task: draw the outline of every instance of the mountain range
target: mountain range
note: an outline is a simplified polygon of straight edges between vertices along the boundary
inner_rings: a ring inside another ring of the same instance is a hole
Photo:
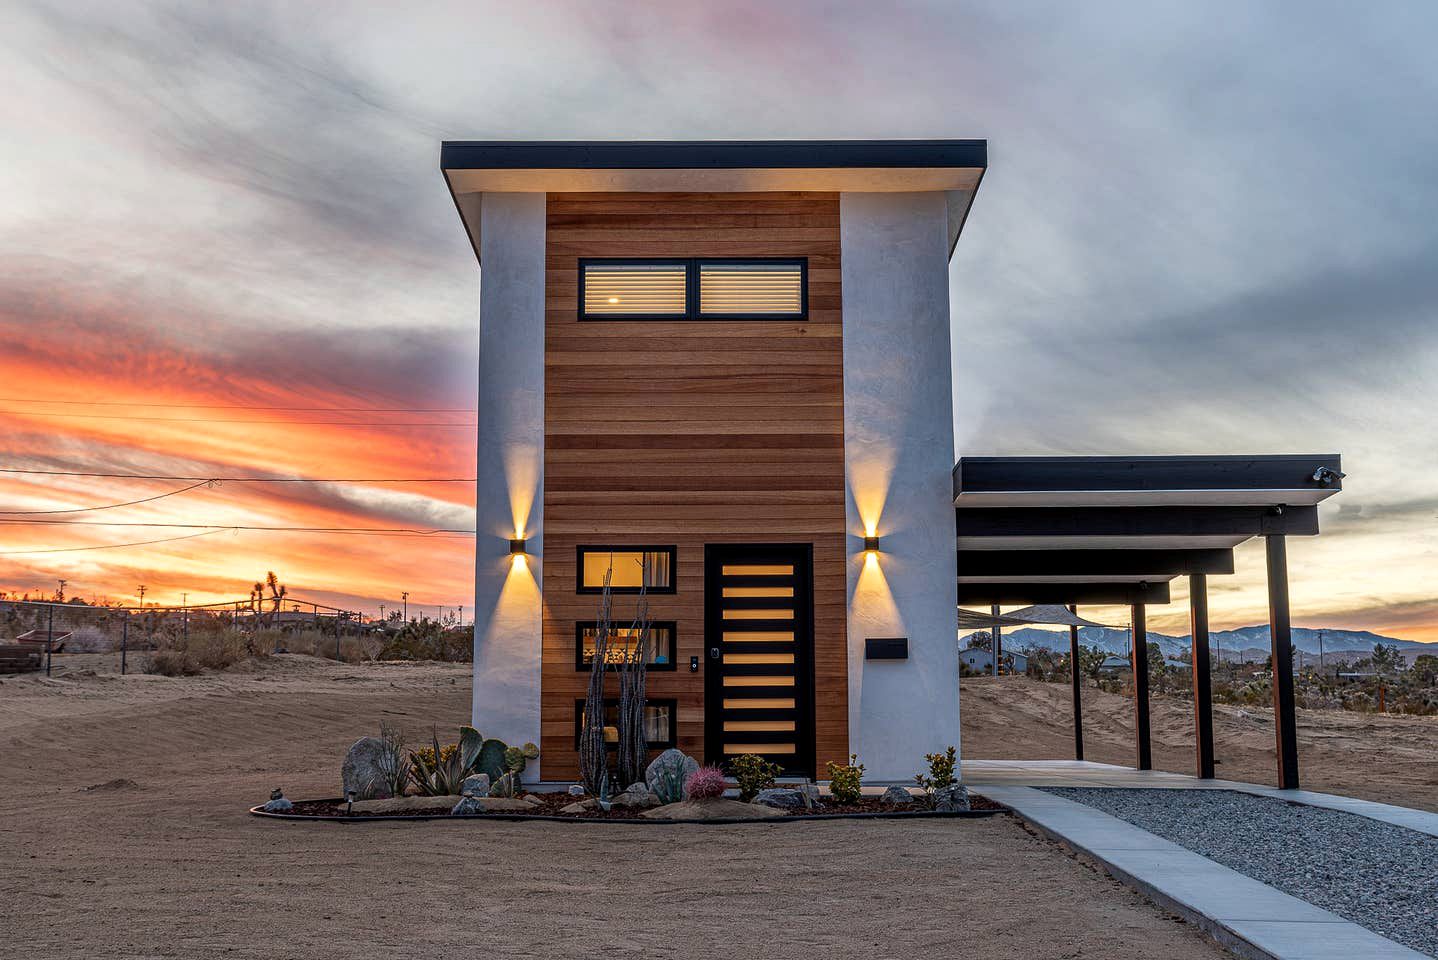
[[[1438,654],[1438,644],[1392,638],[1365,631],[1303,628],[1295,627],[1292,632],[1295,651],[1316,655],[1322,653],[1367,656],[1377,644]],[[1242,656],[1246,659],[1261,659],[1270,650],[1269,625],[1262,624],[1210,633],[1210,641],[1215,655],[1228,659]],[[1053,631],[1027,627],[1003,629],[1002,642],[1011,649],[1031,648],[1068,651],[1069,639],[1066,631]],[[1080,643],[1106,652],[1127,655],[1129,648],[1129,635],[1127,629],[1104,627],[1080,627],[1079,632]],[[1158,643],[1165,656],[1174,656],[1191,650],[1190,635],[1173,636],[1149,631],[1148,640]]]

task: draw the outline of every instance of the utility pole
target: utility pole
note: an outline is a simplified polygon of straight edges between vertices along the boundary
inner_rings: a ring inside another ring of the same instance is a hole
[[[58,579],[58,587],[56,593],[56,602],[61,602],[62,604],[65,600],[65,587],[68,581],[64,579]]]
[[[408,616],[408,603],[409,591],[403,591],[402,595],[404,615],[404,621],[407,623],[409,619]]]
[[[146,585],[142,584],[138,587],[139,605],[142,609],[144,605],[144,597],[147,590]]]
[[[1320,649],[1320,667],[1319,672],[1321,676],[1324,670],[1324,630],[1321,628],[1318,632],[1318,638]]]

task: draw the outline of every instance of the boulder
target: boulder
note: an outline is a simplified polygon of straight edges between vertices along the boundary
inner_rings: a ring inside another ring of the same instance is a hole
[[[401,814],[428,814],[449,813],[462,798],[456,795],[447,796],[407,796],[384,799],[375,799],[356,801],[352,807],[353,812],[374,815]]]
[[[261,808],[262,812],[273,813],[288,813],[293,811],[293,803],[285,797],[281,796],[272,799],[265,803]]]
[[[559,810],[560,814],[579,814],[589,812],[595,808],[596,802],[592,799],[586,799],[569,804]]]
[[[585,787],[581,784],[571,784],[568,788],[569,795],[576,797],[581,797],[585,795]]]
[[[389,796],[387,789],[383,763],[391,747],[380,737],[363,737],[351,746],[342,764],[342,782],[343,792],[346,797],[352,792],[357,800],[383,799]]]
[[[765,819],[783,815],[781,810],[766,805],[746,803],[726,798],[699,799],[672,803],[643,811],[639,816],[651,819],[680,820],[747,819]]]
[[[637,782],[632,784],[621,793],[611,799],[611,807],[626,809],[646,809],[659,806],[661,801],[645,783]]]
[[[533,807],[543,806],[544,802],[542,798],[534,794],[527,794],[520,798],[521,801]]]
[[[788,788],[769,788],[759,791],[752,803],[789,811],[796,811],[808,809],[810,805],[810,801],[807,795],[798,789]]]
[[[490,777],[486,774],[481,773],[468,776],[461,782],[459,791],[461,795],[471,795],[475,797],[487,797],[490,792]]]
[[[484,799],[472,794],[465,794],[451,809],[451,815],[458,816],[473,815],[484,812]]]
[[[536,806],[523,798],[491,797],[479,799],[483,812],[494,812],[535,813]]]
[[[896,785],[890,785],[880,797],[881,804],[897,806],[908,806],[913,804],[914,798],[907,788]]]
[[[647,766],[645,774],[645,785],[663,802],[675,802],[684,798],[684,785],[690,775],[699,769],[699,763],[676,748],[671,748],[664,751]]]
[[[966,788],[961,784],[934,791],[932,797],[934,810],[938,812],[954,812],[970,810],[970,805]]]

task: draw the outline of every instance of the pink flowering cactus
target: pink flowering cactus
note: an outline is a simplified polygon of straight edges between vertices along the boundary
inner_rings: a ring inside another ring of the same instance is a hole
[[[722,770],[715,766],[703,766],[690,775],[684,784],[687,799],[710,799],[722,797],[726,788],[725,776]]]

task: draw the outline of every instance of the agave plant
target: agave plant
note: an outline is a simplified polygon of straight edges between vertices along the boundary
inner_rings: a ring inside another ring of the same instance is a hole
[[[410,777],[420,795],[444,796],[459,794],[461,782],[474,771],[484,739],[472,726],[461,727],[459,743],[440,746],[436,732],[432,731],[432,745],[410,753]]]

